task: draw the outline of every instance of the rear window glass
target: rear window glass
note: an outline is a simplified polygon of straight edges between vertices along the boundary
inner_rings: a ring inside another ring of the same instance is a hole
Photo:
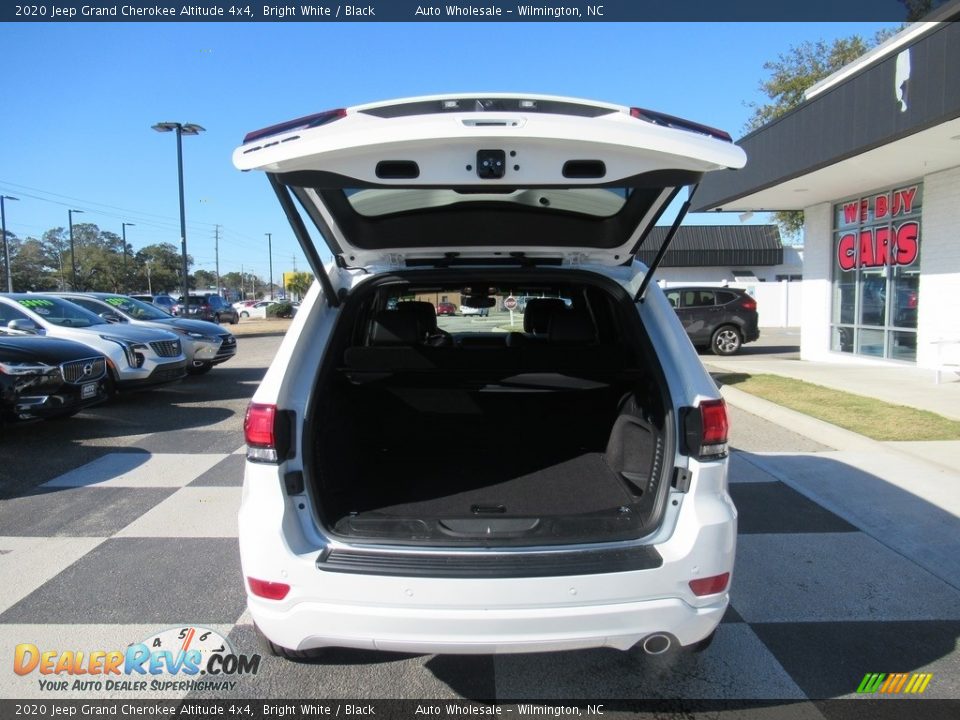
[[[726,304],[732,302],[737,298],[736,294],[728,291],[718,291],[716,295],[717,295],[717,304]]]
[[[157,320],[166,319],[170,317],[166,312],[151,304],[130,297],[120,296],[109,296],[103,298],[103,302],[107,303],[121,312],[134,319],[141,320]]]
[[[713,291],[695,290],[686,290],[682,292],[682,307],[700,307],[713,306],[715,303],[715,295]]]
[[[549,211],[568,212],[597,217],[611,217],[622,209],[631,190],[624,188],[573,188],[519,189],[502,192],[465,192],[447,188],[374,188],[370,189],[345,189],[344,193],[353,209],[362,216],[375,217],[419,210],[441,208],[460,204],[500,202]]]
[[[461,288],[427,288],[419,289],[403,288],[383,292],[382,308],[389,311],[395,310],[406,311],[416,304],[428,318],[432,313],[438,329],[455,335],[462,334],[475,335],[481,333],[504,335],[511,332],[523,332],[525,311],[530,301],[541,298],[559,299],[567,309],[574,309],[576,292],[571,287],[530,292],[520,288],[490,288],[491,306],[482,308],[471,307]],[[509,305],[514,306],[511,313]]]

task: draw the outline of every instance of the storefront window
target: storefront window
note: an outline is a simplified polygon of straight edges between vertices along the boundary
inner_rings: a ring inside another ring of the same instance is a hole
[[[917,184],[850,199],[835,205],[833,243],[834,249],[831,350],[905,360],[915,360],[917,316],[919,300],[920,224],[923,186]]]

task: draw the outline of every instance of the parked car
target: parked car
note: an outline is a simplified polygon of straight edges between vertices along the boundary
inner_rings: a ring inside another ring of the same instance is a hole
[[[717,355],[731,355],[737,353],[744,343],[756,341],[759,337],[757,302],[745,291],[740,289],[703,286],[669,287],[665,292],[668,301],[675,310],[688,336],[696,347],[708,346]]]
[[[174,315],[173,310],[176,304],[176,300],[172,297],[168,295],[128,295],[132,298],[144,302],[150,303],[160,308],[169,314]]]
[[[436,316],[454,316],[456,313],[456,307],[453,303],[447,302],[439,302],[436,306]]]
[[[727,416],[723,400],[649,270],[631,259],[663,206],[708,171],[743,167],[746,155],[727,135],[695,123],[643,110],[576,99],[498,94],[430,97],[378,103],[312,116],[248,134],[232,158],[238,170],[265,170],[308,258],[333,254],[334,264],[311,264],[317,279],[245,414],[247,458],[239,520],[239,546],[249,611],[269,650],[294,659],[330,645],[422,653],[537,652],[603,646],[654,653],[706,647],[727,608],[736,541],[736,511],[727,489]],[[549,311],[544,333],[454,332],[432,337],[423,314],[389,307],[388,299],[463,291],[481,306],[508,292],[569,298]],[[298,223],[297,200],[322,228]]]
[[[460,314],[464,316],[470,316],[487,317],[489,314],[489,308],[478,308],[461,305],[460,308]]]
[[[91,405],[102,402],[108,398],[107,373],[107,358],[87,346],[76,342],[45,337],[9,335],[0,327],[0,423],[70,416]]]
[[[258,301],[256,300],[243,300],[234,302],[232,306],[240,313],[244,308],[248,308],[254,306]]]
[[[213,323],[171,316],[155,306],[126,296],[109,293],[52,293],[82,307],[112,323],[126,323],[173,332],[179,336],[187,362],[187,373],[197,375],[207,373],[213,366],[227,361],[235,355],[237,348],[236,338]]]
[[[265,319],[267,316],[267,308],[275,304],[275,301],[260,301],[250,306],[239,310],[239,317],[244,318]]]
[[[113,324],[69,301],[45,294],[6,293],[0,295],[0,325],[6,326],[8,334],[41,335],[77,341],[106,356],[108,361],[108,384],[111,390],[133,390],[174,382],[185,377],[187,361],[177,335],[167,331]]]
[[[228,303],[219,295],[215,293],[190,294],[186,309],[184,309],[184,301],[182,296],[178,297],[175,314],[182,317],[221,323],[228,322],[233,325],[239,322],[240,315],[237,310]]]

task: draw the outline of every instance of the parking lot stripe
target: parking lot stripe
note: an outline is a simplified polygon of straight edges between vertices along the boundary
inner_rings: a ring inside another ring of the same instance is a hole
[[[183,487],[222,459],[224,454],[120,453],[111,453],[45,483],[42,487]]]

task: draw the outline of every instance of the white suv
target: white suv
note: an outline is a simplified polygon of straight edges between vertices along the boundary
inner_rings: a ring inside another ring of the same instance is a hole
[[[498,94],[414,98],[330,111],[251,133],[232,156],[237,169],[265,171],[317,278],[246,413],[247,462],[238,527],[250,614],[272,651],[294,658],[326,646],[446,653],[528,652],[604,646],[658,653],[708,644],[727,606],[736,540],[736,511],[727,490],[727,418],[723,401],[667,301],[634,255],[675,195],[713,169],[743,167],[746,155],[722,131],[646,110],[566,98]],[[507,296],[529,296],[522,327],[492,323],[468,328],[457,318],[435,318],[434,298],[458,295],[467,307],[490,308]],[[335,261],[325,268],[309,227],[324,239]]]

